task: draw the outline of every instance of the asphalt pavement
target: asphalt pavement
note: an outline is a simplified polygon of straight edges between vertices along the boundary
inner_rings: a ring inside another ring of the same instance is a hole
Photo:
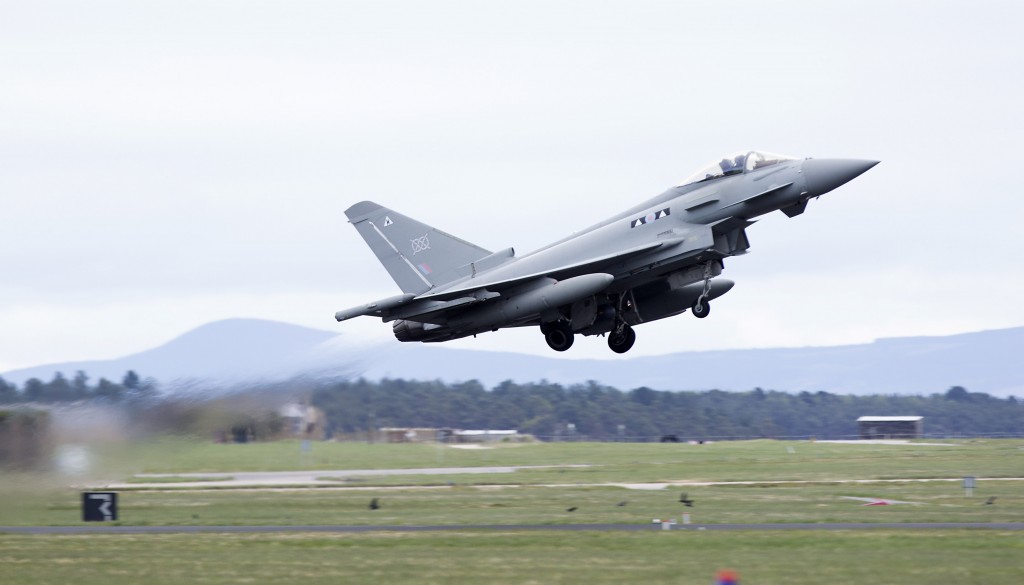
[[[195,473],[139,474],[134,475],[136,481],[132,483],[113,483],[103,486],[108,489],[173,488],[277,487],[303,485],[313,486],[336,485],[340,482],[356,480],[368,477],[418,475],[506,474],[522,470],[560,468],[583,468],[592,466],[581,464],[518,466],[453,467],[398,469],[307,470],[297,471]],[[146,484],[146,478],[154,481]],[[166,480],[175,480],[171,484]]]

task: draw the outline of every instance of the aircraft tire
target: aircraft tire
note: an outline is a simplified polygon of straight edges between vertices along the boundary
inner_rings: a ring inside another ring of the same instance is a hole
[[[620,335],[611,334],[608,339],[608,343],[609,347],[613,352],[621,354],[630,350],[636,341],[636,332],[627,324]]]
[[[710,312],[710,305],[708,300],[704,299],[697,299],[691,308],[691,311],[694,316],[701,319],[706,318]]]
[[[573,345],[574,339],[574,335],[570,328],[564,324],[558,324],[549,328],[545,333],[545,340],[551,349],[561,352],[568,350]]]

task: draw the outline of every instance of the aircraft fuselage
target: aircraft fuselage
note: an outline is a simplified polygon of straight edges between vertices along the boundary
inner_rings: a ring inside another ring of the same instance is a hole
[[[392,322],[396,337],[403,341],[445,341],[506,327],[539,326],[551,348],[562,351],[572,345],[573,335],[609,335],[609,345],[617,352],[628,351],[635,339],[634,326],[691,310],[697,317],[706,317],[710,300],[727,293],[734,283],[719,278],[726,257],[744,254],[750,245],[745,231],[757,217],[780,209],[790,217],[803,213],[809,199],[819,197],[871,168],[877,162],[845,159],[796,159],[753,152],[727,157],[701,171],[693,179],[580,232],[518,258],[510,248],[495,254],[367,201],[356,205],[345,212],[406,294],[336,313],[338,321],[360,315],[373,315]]]

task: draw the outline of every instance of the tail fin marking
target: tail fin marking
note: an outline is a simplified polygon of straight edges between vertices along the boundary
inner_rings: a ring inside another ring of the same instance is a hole
[[[435,287],[468,275],[468,264],[489,256],[492,252],[369,201],[362,201],[345,210],[346,215],[396,283],[404,293],[420,294]]]
[[[366,220],[369,225],[388,245],[396,256],[402,260],[407,265],[411,272],[415,274],[423,283],[427,287],[423,291],[428,290],[433,287],[432,283],[424,277],[420,270],[423,270],[422,265],[419,271],[407,257],[400,252],[397,248],[372,221]],[[388,226],[393,224],[390,218],[386,216],[384,225]],[[411,291],[406,291],[404,286],[395,279],[396,281],[403,290],[403,292],[413,292]],[[426,270],[429,275],[429,267]]]

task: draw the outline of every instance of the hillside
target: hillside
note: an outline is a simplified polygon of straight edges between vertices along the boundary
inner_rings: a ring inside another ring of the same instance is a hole
[[[704,389],[747,390],[756,387],[789,391],[817,390],[851,394],[925,394],[944,391],[954,384],[996,396],[1024,395],[1024,374],[1018,364],[1019,348],[1024,347],[1024,327],[943,336],[882,339],[869,344],[829,347],[752,349],[678,353],[620,360],[579,360],[553,353],[550,357],[457,349],[434,345],[391,343],[369,347],[359,344],[359,340],[325,331],[263,320],[234,319],[206,324],[159,347],[117,359],[51,364],[2,373],[5,380],[20,384],[32,376],[48,381],[58,370],[68,375],[82,369],[93,378],[119,379],[129,368],[156,379],[167,389],[199,380],[238,384],[280,380],[297,376],[316,378],[359,377],[459,381],[477,379],[489,388],[507,379],[519,382],[547,381],[568,384],[590,381],[624,389],[644,386],[664,390]]]

